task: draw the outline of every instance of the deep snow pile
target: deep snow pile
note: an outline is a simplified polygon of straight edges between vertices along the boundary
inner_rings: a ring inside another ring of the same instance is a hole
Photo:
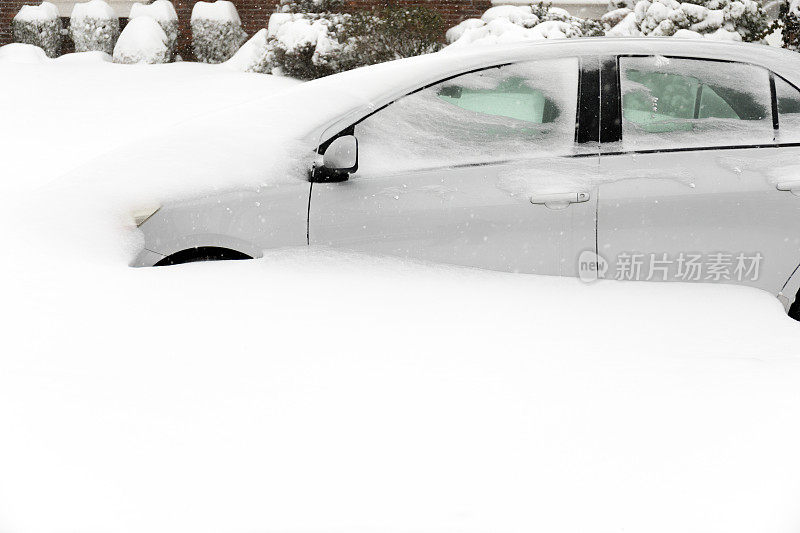
[[[241,21],[233,3],[227,0],[217,0],[213,2],[206,2],[201,0],[194,4],[191,17],[192,39],[192,45],[195,56],[199,61],[207,63],[220,63],[230,59],[245,41],[247,36],[242,27]]]
[[[40,185],[52,180],[60,174],[83,164],[107,151],[141,137],[151,136],[187,119],[262,96],[267,96],[296,85],[297,81],[282,77],[248,75],[231,71],[219,65],[184,62],[165,65],[149,65],[133,66],[110,63],[110,56],[97,52],[67,54],[55,59],[48,59],[38,47],[16,44],[0,47],[0,67],[4,79],[22,81],[8,84],[2,90],[4,102],[3,116],[10,120],[16,112],[14,102],[35,101],[37,105],[28,107],[25,112],[28,119],[13,123],[17,134],[4,137],[2,146],[7,158],[13,156],[25,170],[25,180],[5,182],[4,187]],[[28,142],[47,129],[43,125],[53,123],[54,117],[73,125],[72,133],[60,142],[48,144],[46,158],[41,144]],[[192,148],[188,140],[175,155],[179,156]],[[52,98],[52,89],[59,86],[59,98]],[[113,165],[117,174],[126,169]],[[210,135],[204,142],[208,142],[216,136]],[[37,82],[23,83],[33,78]]]
[[[56,57],[60,54],[62,37],[61,36],[62,24],[55,5],[44,0],[39,6],[24,5],[12,20],[12,30],[14,42],[34,45],[42,48],[49,57]]]
[[[601,18],[606,30],[606,35],[615,37],[632,36],[656,36],[703,37],[721,40],[746,41],[757,41],[765,37],[768,27],[767,15],[760,3],[754,0],[713,0],[690,2],[680,2],[676,0],[611,0],[612,9]]]
[[[177,46],[178,32],[178,17],[174,7],[170,0],[156,0],[149,4],[144,4],[137,2],[132,5],[129,16],[131,20],[140,17],[149,17],[157,21],[167,38],[167,47],[169,51],[170,61],[174,55]]]
[[[529,6],[500,5],[489,8],[479,19],[468,19],[447,31],[446,39],[450,46],[456,48],[469,45],[501,44],[514,42],[552,38],[585,37],[602,35],[602,27],[597,22],[572,16],[565,10],[560,8],[550,8],[540,5]]]
[[[519,532],[645,531],[655,533],[795,533],[800,522],[800,428],[793,422],[800,417],[800,331],[770,294],[737,287],[604,282],[586,286],[574,280],[486,272],[310,250],[269,252],[263,260],[135,270],[124,265],[142,244],[125,211],[138,201],[249,184],[286,170],[273,156],[283,135],[313,109],[286,109],[285,79],[241,74],[210,65],[127,66],[101,62],[78,64],[60,59],[32,64],[1,62],[0,116],[22,127],[0,131],[5,157],[0,189],[6,206],[0,213],[0,236],[14,260],[3,261],[5,325],[0,341],[0,519],[3,531],[227,532],[268,531]],[[321,101],[331,94],[324,82],[298,86]],[[61,89],[56,102],[42,80],[59,80]],[[41,147],[42,130],[57,135],[61,142]],[[108,123],[125,125],[108,135]]]
[[[114,62],[131,64],[142,63],[165,63],[169,61],[171,55],[168,37],[157,21],[148,16],[140,16],[130,20],[121,34],[114,48],[113,56]]]

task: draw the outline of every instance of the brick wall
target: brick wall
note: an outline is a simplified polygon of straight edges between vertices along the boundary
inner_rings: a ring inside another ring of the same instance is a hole
[[[11,21],[19,10],[26,2],[23,0],[0,0],[0,45],[11,42]]]
[[[401,5],[430,7],[439,10],[448,28],[467,18],[479,16],[491,6],[490,0],[438,0],[434,2],[422,0],[393,0]],[[233,0],[241,17],[245,31],[250,35],[265,27],[270,16],[274,11],[277,0]],[[180,29],[179,50],[184,59],[192,59],[190,17],[195,0],[173,0],[179,19]],[[11,43],[11,21],[23,4],[37,4],[40,0],[0,0],[0,45]],[[347,4],[349,9],[369,8],[379,3],[379,0],[348,0]],[[71,50],[71,43],[65,42],[64,52]]]

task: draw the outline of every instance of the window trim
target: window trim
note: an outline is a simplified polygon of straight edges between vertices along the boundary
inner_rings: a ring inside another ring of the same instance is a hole
[[[586,57],[579,57],[579,69],[576,122],[575,144],[591,143],[599,143],[600,137],[600,108],[601,104],[600,85],[600,58],[596,56],[589,56],[595,66],[587,64]]]
[[[769,78],[772,122],[774,134],[772,144],[759,143],[747,145],[712,146],[654,149],[632,150],[624,150],[601,153],[601,155],[619,155],[629,153],[641,154],[692,151],[723,150],[774,147],[787,147],[800,146],[800,143],[777,143],[777,134],[779,127],[779,120],[775,82],[775,76],[799,92],[800,88],[779,74],[764,66],[751,62],[714,58],[707,58],[665,54],[661,56],[671,59],[679,59],[745,65],[756,67],[767,71]],[[610,140],[601,140],[601,145],[605,143],[622,142],[622,106],[620,58],[626,57],[639,58],[654,57],[660,54],[636,54],[614,54],[613,64],[615,64],[617,81],[616,94],[619,104],[616,114],[610,120],[618,119],[620,125],[619,136]],[[608,127],[606,119],[601,116],[601,122],[604,128]]]
[[[770,91],[773,132],[773,141],[777,142],[777,135],[779,128],[779,117],[777,101],[777,94],[775,80],[775,73],[769,69],[769,85]]]
[[[600,86],[601,90],[600,113],[600,143],[618,142],[622,137],[622,108],[621,85],[619,62],[619,55],[616,59],[606,58],[600,58],[601,71]],[[611,120],[603,120],[606,115]]]

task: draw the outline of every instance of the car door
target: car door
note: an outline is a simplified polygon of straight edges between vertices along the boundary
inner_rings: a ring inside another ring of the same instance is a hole
[[[598,165],[598,146],[590,131],[598,129],[596,58],[564,58],[517,63],[466,73],[417,90],[363,119],[349,129],[358,140],[358,168],[345,182],[312,184],[309,224],[309,243],[350,250],[375,253],[507,271],[573,275],[580,250],[595,250],[595,194],[592,188]],[[586,101],[581,128],[577,128],[579,87],[593,85],[583,96]]]
[[[602,98],[620,102],[616,138],[601,147],[598,229],[599,254],[609,263],[608,277],[643,280],[729,282],[753,285],[777,293],[797,266],[800,255],[800,200],[785,185],[800,177],[799,166],[791,162],[799,156],[796,145],[780,143],[779,116],[775,95],[778,90],[786,92],[785,107],[796,101],[796,89],[763,67],[735,62],[653,56],[621,56],[612,65],[620,74],[604,87]]]

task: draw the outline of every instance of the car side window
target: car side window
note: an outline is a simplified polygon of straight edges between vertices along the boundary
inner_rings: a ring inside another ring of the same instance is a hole
[[[359,168],[357,175],[361,176],[416,169],[435,168],[474,163],[488,163],[536,156],[541,153],[569,153],[574,147],[578,78],[578,61],[575,57],[566,59],[534,61],[487,69],[454,77],[406,96],[356,124],[355,135],[359,144]]]
[[[657,149],[769,143],[773,141],[769,72],[759,67],[743,64],[650,56],[650,57],[620,57],[620,80],[622,96],[623,145],[633,149]]]
[[[800,141],[800,91],[789,83],[778,76],[775,76],[775,84],[779,124],[778,142],[796,142]]]

